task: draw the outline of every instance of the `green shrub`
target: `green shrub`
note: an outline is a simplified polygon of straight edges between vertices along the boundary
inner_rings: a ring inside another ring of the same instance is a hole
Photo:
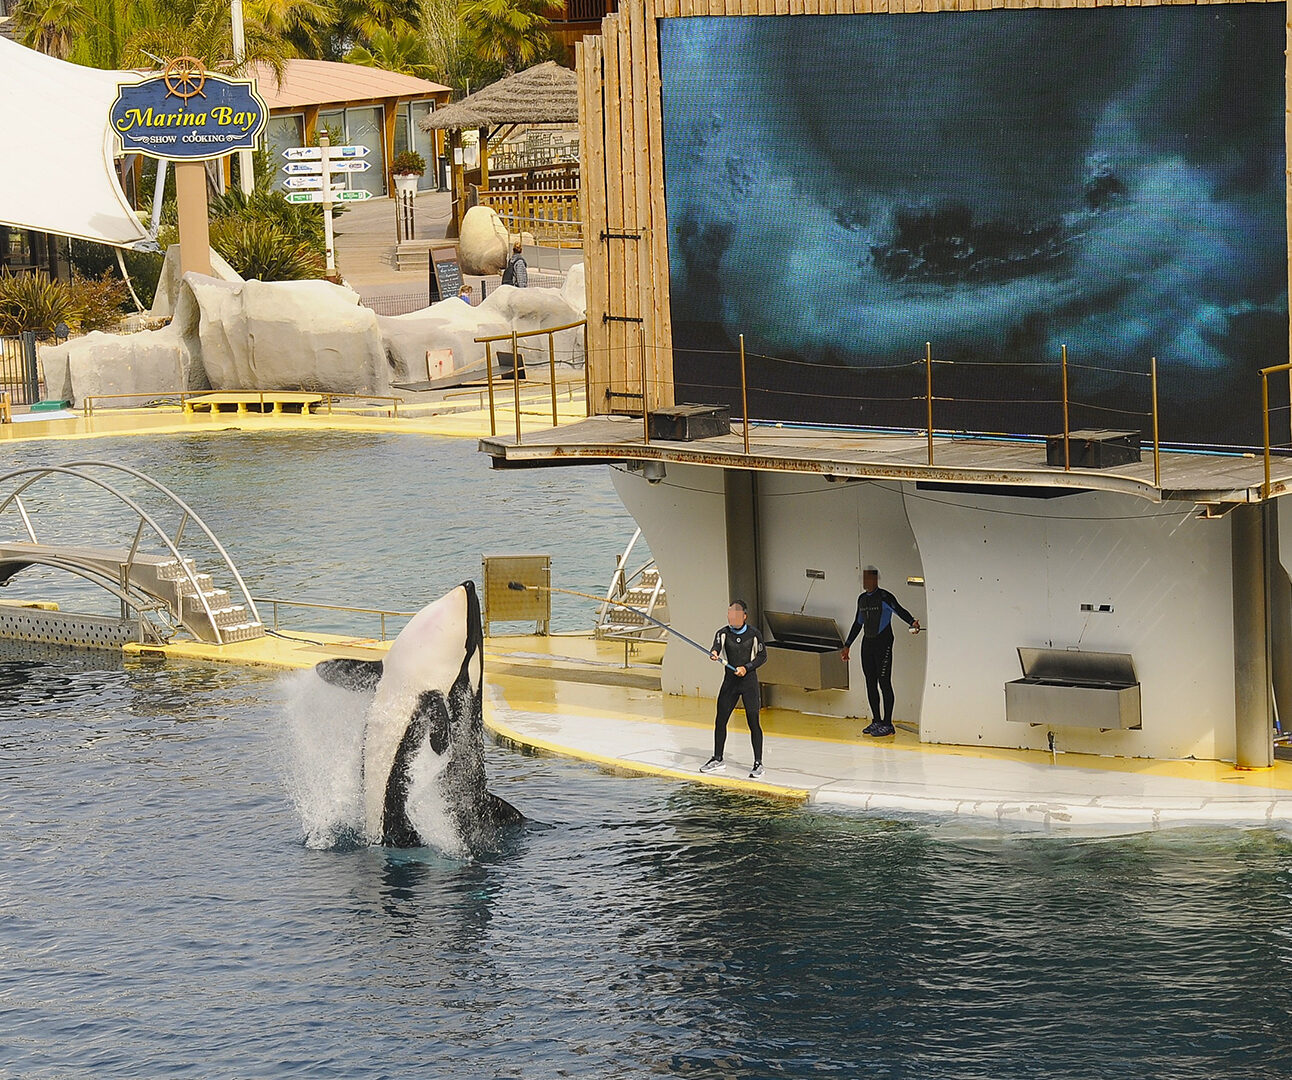
[[[411,150],[404,150],[395,155],[392,162],[391,170],[394,175],[424,175],[426,167],[425,159],[418,152]]]
[[[34,331],[43,336],[51,336],[60,322],[65,323],[74,331],[79,327],[80,314],[75,307],[70,287],[51,278],[43,271],[14,274],[0,270],[0,335],[11,335],[26,331]]]
[[[321,252],[276,225],[253,222],[237,217],[228,217],[211,222],[210,233],[212,247],[244,278],[268,281],[298,280],[322,277],[324,270],[324,259]]]

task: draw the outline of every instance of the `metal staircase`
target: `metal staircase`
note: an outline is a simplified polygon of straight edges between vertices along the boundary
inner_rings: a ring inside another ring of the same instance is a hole
[[[261,637],[266,633],[253,600],[235,566],[214,534],[190,507],[161,484],[137,470],[107,462],[85,461],[59,466],[25,468],[0,476],[0,494],[12,483],[13,489],[0,500],[0,520],[11,508],[21,522],[27,539],[19,541],[0,541],[0,587],[28,567],[45,566],[70,573],[103,587],[120,601],[123,619],[129,610],[138,618],[140,636],[146,640],[165,640],[176,632],[163,619],[180,625],[200,641],[220,645]],[[47,542],[38,539],[22,495],[41,480],[84,480],[129,507],[137,515],[137,527],[129,547],[88,547],[80,544]],[[172,535],[135,498],[103,479],[104,469],[129,477],[163,496],[163,510],[181,515]],[[221,562],[238,590],[238,600],[226,589],[217,586],[211,573],[200,570],[195,559],[184,554],[179,547],[190,524],[205,535],[213,551],[208,557],[215,563]]]
[[[641,537],[641,530],[637,529],[619,559],[604,601],[599,609],[594,637],[603,640],[662,640],[666,632],[643,616],[650,616],[666,624],[669,620],[666,591],[654,560],[649,560],[631,573],[628,569],[633,549]]]

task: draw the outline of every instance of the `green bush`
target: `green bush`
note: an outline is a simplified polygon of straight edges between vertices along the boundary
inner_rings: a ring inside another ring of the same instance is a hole
[[[212,247],[244,278],[268,281],[298,280],[322,277],[324,270],[324,258],[320,251],[276,225],[255,222],[236,217],[228,217],[211,222],[210,233]]]
[[[16,274],[0,270],[0,335],[12,335],[26,331],[33,331],[42,336],[51,336],[60,322],[65,323],[73,331],[80,325],[80,312],[76,309],[70,288],[42,271]]]
[[[395,155],[392,162],[391,170],[394,175],[424,175],[426,168],[426,161],[417,151],[405,150]]]

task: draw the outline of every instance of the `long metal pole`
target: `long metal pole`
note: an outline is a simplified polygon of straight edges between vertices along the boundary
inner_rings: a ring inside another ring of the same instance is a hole
[[[1270,674],[1268,661],[1267,560],[1277,555],[1266,548],[1264,515],[1275,512],[1270,503],[1238,505],[1229,515],[1231,523],[1234,667],[1235,675],[1235,766],[1240,769],[1264,769],[1273,764]]]
[[[492,362],[491,343],[486,342],[486,372],[488,392],[491,436],[496,436],[495,400],[492,373]]]
[[[927,431],[927,465],[932,466],[934,462],[932,388],[932,367],[931,342],[926,342],[926,389]]]
[[[231,0],[232,42],[233,58],[236,64],[239,77],[243,75],[242,67],[246,51],[242,0]],[[237,152],[239,167],[239,185],[243,195],[250,196],[254,188],[254,167],[252,151],[244,149]],[[329,178],[325,168],[323,175],[325,186]]]
[[[1062,396],[1063,426],[1064,463],[1065,472],[1070,470],[1070,440],[1068,398],[1068,385],[1066,345],[1062,345],[1061,350]]]
[[[551,395],[552,427],[558,426],[556,376],[555,361],[554,334],[549,333],[549,372]]]
[[[747,380],[745,343],[744,334],[739,335],[741,375],[742,410],[743,448],[746,455],[750,454],[749,425],[749,417],[747,399]]]
[[[514,330],[511,338],[512,348],[513,382],[515,414],[515,432],[517,446],[522,442],[521,425],[520,396],[520,388],[519,384],[520,378],[520,362],[516,337]]]
[[[321,154],[322,183],[326,265],[326,275],[330,281],[336,278],[336,270],[332,210],[332,189],[330,167],[330,137],[325,131],[318,136]]]
[[[1151,360],[1152,415],[1153,433],[1154,476],[1155,487],[1160,489],[1161,485],[1158,400],[1157,363],[1155,355]]]

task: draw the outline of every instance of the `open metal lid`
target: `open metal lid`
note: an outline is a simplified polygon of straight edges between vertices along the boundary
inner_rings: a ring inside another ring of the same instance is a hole
[[[1138,682],[1132,656],[1128,654],[1060,649],[1018,647],[1018,653],[1024,677],[1081,682],[1103,682],[1122,685],[1133,685]]]
[[[837,622],[831,618],[765,610],[764,615],[768,629],[775,641],[788,644],[819,646],[834,649],[842,648],[843,642]]]

